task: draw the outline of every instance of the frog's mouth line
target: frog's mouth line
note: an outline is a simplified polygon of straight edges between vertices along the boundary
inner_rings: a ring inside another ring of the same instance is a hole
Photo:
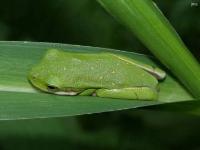
[[[81,92],[75,91],[70,90],[68,91],[64,90],[56,88],[57,87],[51,86],[49,84],[49,86],[43,82],[33,77],[29,76],[28,79],[31,84],[34,87],[42,91],[46,91],[45,92],[54,94],[59,95],[67,95],[72,96],[77,95]]]
[[[58,95],[65,95],[74,96],[79,94],[79,92],[69,91],[63,91],[51,92],[50,90],[50,92],[55,94]]]
[[[64,89],[60,88],[62,89],[57,88],[53,90],[48,88],[46,89],[51,93],[53,93],[59,95],[66,95],[73,96],[78,95],[84,91],[84,89],[80,89],[78,90],[71,87],[72,88],[62,88]]]
[[[84,89],[78,90],[73,90],[73,88],[67,88],[63,90],[64,89],[62,89],[58,91],[53,91],[55,92],[49,91],[52,93],[59,95],[66,95],[73,96],[77,95],[88,96],[96,96],[96,88],[95,90],[93,89],[92,88],[92,92],[87,93],[86,91],[86,94]]]

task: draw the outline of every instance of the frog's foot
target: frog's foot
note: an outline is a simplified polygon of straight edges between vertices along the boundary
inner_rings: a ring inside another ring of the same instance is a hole
[[[158,99],[158,95],[157,91],[148,87],[133,87],[129,88],[115,89],[97,89],[95,92],[97,96],[102,97],[116,98],[125,99],[143,100],[156,100]]]

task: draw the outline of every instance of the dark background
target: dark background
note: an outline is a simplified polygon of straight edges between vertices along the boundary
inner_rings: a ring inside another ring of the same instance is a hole
[[[193,116],[185,114],[178,114],[167,112],[144,110],[134,110],[130,111],[125,111],[63,118],[61,119],[46,119],[15,121],[0,121],[0,149],[4,150],[11,149],[98,149],[118,149],[122,150],[131,149],[148,149],[157,150],[180,149],[185,149],[200,150],[200,120],[199,116]],[[136,39],[134,35],[116,21],[108,14],[104,10],[95,0],[0,0],[0,40],[17,40],[53,42],[104,47],[133,51],[150,54],[148,50]],[[200,1],[196,0],[156,0],[156,2],[166,16],[175,28],[185,43],[198,60],[200,56]],[[190,7],[192,2],[196,2],[199,6]]]

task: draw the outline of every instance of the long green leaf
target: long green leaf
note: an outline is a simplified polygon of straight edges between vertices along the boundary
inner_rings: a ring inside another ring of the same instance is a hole
[[[164,82],[160,83],[160,93],[158,101],[146,101],[128,100],[124,100],[105,98],[81,96],[59,96],[45,93],[35,90],[30,84],[27,80],[27,74],[31,67],[41,59],[48,48],[55,48],[70,51],[97,52],[102,51],[109,51],[115,53],[119,53],[126,56],[152,65],[156,65],[153,60],[154,59],[144,55],[116,50],[94,47],[79,46],[62,44],[46,43],[20,42],[0,42],[0,120],[20,119],[29,118],[38,118],[68,116],[102,112],[111,111],[134,108],[166,103],[173,102],[189,100],[193,100],[192,96],[175,80],[168,74],[167,78]]]
[[[103,6],[106,9],[114,16],[118,19],[136,35],[163,64],[165,64],[188,89],[195,97],[200,98],[200,65],[195,59],[186,47],[174,29],[156,5],[152,0],[98,0]]]

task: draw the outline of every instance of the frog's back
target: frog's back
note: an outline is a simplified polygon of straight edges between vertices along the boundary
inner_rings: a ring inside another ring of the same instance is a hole
[[[149,78],[149,74],[143,70],[132,64],[127,62],[120,59],[118,55],[106,52],[96,53],[86,53],[66,52],[58,51],[56,55],[51,55],[53,56],[52,61],[55,61],[57,65],[52,65],[52,69],[54,72],[55,76],[59,76],[62,81],[63,87],[86,88],[116,88],[142,86],[150,86],[155,87],[157,82],[153,76]],[[51,67],[48,68],[51,70]],[[148,78],[148,81],[145,80]]]

